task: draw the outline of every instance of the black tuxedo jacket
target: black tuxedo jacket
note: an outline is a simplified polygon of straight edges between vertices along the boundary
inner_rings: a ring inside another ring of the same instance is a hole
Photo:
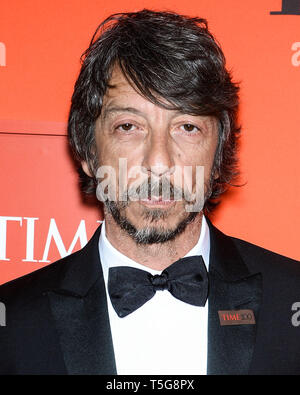
[[[0,374],[116,374],[113,346],[108,315],[105,289],[98,249],[98,241],[101,230],[100,226],[89,243],[81,250],[59,261],[0,287],[0,301],[6,305],[6,326],[0,327]],[[300,374],[300,327],[292,324],[292,305],[296,302],[300,302],[300,263],[238,239],[226,236],[218,230],[209,222],[211,245],[209,272],[210,283],[208,323],[208,374]],[[224,326],[220,324],[218,311],[250,309],[254,312],[256,324],[249,324]]]

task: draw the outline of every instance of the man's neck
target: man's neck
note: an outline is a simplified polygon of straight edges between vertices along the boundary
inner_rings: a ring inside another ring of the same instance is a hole
[[[188,224],[183,232],[173,240],[163,243],[147,245],[140,245],[135,242],[132,237],[115,222],[113,218],[110,215],[105,217],[105,224],[106,236],[109,241],[117,250],[131,259],[149,268],[160,271],[163,270],[175,261],[186,255],[196,244],[198,241],[200,236],[202,219],[202,215],[198,215],[195,220]]]

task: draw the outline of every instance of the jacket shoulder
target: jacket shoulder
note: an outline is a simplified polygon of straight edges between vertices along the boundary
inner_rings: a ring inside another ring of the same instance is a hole
[[[261,271],[268,275],[272,276],[281,275],[285,275],[289,277],[296,276],[299,280],[300,276],[300,261],[290,258],[256,245],[241,239],[233,237],[231,237],[231,241],[232,240],[244,261],[247,265],[251,271]]]
[[[90,240],[82,249],[42,268],[4,284],[0,286],[0,301],[7,302],[22,300],[24,301],[51,290],[60,290],[68,292],[71,294],[84,293],[89,286],[99,274],[99,263],[98,242],[101,229],[100,225]]]
[[[29,298],[31,298],[41,294],[49,289],[58,287],[61,280],[70,267],[76,260],[80,252],[79,251],[30,273],[5,283],[0,286],[0,301],[6,303],[12,302],[16,299],[23,300],[24,302]]]

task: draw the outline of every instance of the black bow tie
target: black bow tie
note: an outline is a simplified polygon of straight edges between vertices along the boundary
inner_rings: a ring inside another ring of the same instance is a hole
[[[131,313],[140,307],[153,297],[157,290],[167,290],[176,298],[184,302],[197,306],[204,306],[206,302],[208,294],[208,274],[202,256],[192,256],[183,258],[170,265],[159,275],[152,275],[146,271],[130,267],[121,266],[117,267],[111,267],[109,270],[108,289],[112,305],[119,317],[124,317]]]

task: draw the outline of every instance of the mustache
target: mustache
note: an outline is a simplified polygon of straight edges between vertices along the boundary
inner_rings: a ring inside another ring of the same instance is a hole
[[[150,199],[154,197],[156,198],[160,198],[163,200],[181,200],[184,194],[182,188],[173,185],[168,178],[153,179],[149,178],[138,185],[133,185],[128,188],[124,193],[124,198],[131,200]]]
[[[197,212],[201,211],[206,197],[205,188],[209,191],[209,188],[202,183],[197,183],[197,179],[195,184],[187,183],[177,185],[172,182],[169,177],[165,177],[155,178],[151,176],[143,180],[135,181],[130,185],[126,184],[119,184],[120,188],[117,195],[116,185],[107,183],[103,186],[100,182],[98,185],[96,194],[98,199],[106,204],[110,205],[111,202],[116,202],[120,209],[124,209],[129,206],[130,203],[144,200],[175,201],[180,201],[185,202],[185,210],[190,212],[197,211]],[[197,188],[195,193],[192,188]]]
[[[142,199],[149,199],[154,196],[157,197],[161,197],[164,199],[172,199],[181,198],[183,193],[182,188],[176,187],[166,178],[162,178],[154,180],[149,178],[138,186],[133,185],[128,188],[127,193],[128,198],[134,198],[136,194]]]

